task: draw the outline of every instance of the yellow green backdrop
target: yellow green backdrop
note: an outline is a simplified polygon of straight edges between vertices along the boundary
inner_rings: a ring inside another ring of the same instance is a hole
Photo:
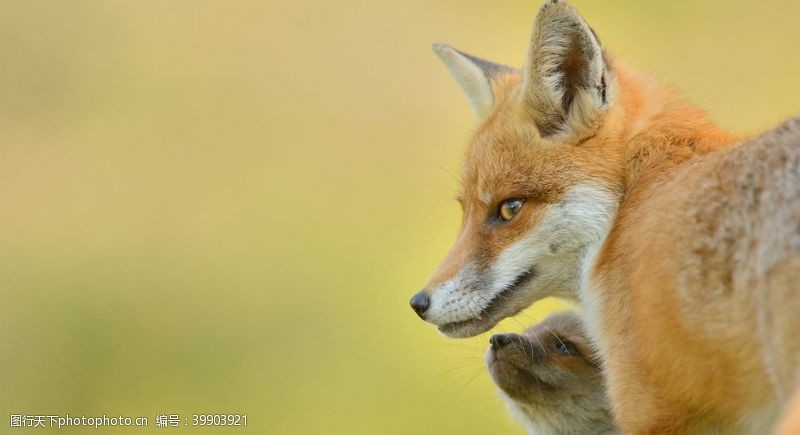
[[[473,54],[519,66],[538,1],[389,1],[381,0],[299,1],[71,1],[6,0],[0,3],[0,425],[0,432],[23,433],[8,426],[10,413],[149,416],[150,429],[118,428],[97,433],[194,432],[298,434],[520,433],[496,398],[481,359],[488,335],[467,340],[449,340],[415,317],[406,304],[450,246],[460,221],[455,201],[460,156],[474,122],[465,98],[429,49],[432,42],[447,42]],[[725,127],[741,133],[763,130],[800,110],[799,2],[793,1],[574,1],[610,50],[685,92]],[[247,413],[247,429],[153,428],[156,414]],[[499,326],[500,330],[518,330],[559,306],[551,300]],[[83,427],[58,433],[92,433]]]

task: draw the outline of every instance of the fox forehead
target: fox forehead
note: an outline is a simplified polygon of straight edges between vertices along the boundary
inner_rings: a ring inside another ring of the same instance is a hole
[[[614,129],[606,129],[600,124],[568,137],[541,137],[537,128],[530,120],[520,102],[512,97],[500,101],[489,116],[481,124],[470,140],[466,150],[461,181],[461,197],[465,202],[479,201],[489,207],[509,197],[525,197],[545,203],[558,203],[569,188],[586,184],[614,189],[618,177],[615,160],[621,156],[609,155],[608,143],[618,141]],[[514,87],[516,83],[507,85]]]
[[[534,126],[510,126],[501,116],[495,116],[486,121],[469,142],[465,156],[462,177],[462,197],[466,202],[479,201],[488,206],[510,197],[525,197],[548,203],[557,202],[566,188],[579,182],[579,172],[576,167],[574,157],[565,152],[564,147],[539,138]]]

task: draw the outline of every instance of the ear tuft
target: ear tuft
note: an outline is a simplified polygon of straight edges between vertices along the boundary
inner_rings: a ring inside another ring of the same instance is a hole
[[[578,128],[590,122],[608,102],[609,73],[598,38],[576,10],[562,0],[551,0],[543,5],[534,24],[525,68],[521,95],[532,114],[542,136],[549,136]]]
[[[474,111],[479,118],[485,117],[493,106],[495,100],[492,87],[492,82],[502,75],[514,73],[515,69],[511,67],[491,62],[465,53],[445,44],[438,43],[433,45],[433,50],[443,62],[467,96]]]

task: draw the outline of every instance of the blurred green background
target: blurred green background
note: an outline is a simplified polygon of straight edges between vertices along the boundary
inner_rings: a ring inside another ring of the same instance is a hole
[[[481,359],[488,335],[467,340],[447,340],[413,314],[406,301],[422,286],[455,237],[460,213],[454,200],[461,154],[474,122],[467,102],[429,48],[432,42],[447,42],[476,55],[519,66],[539,1],[334,1],[59,1],[3,0],[0,9],[0,395],[0,432],[7,433],[11,413],[148,416],[150,429],[103,429],[100,433],[153,432],[156,414],[247,413],[247,429],[183,428],[179,431],[281,434],[521,433],[496,397]],[[723,0],[651,2],[573,0],[610,50],[680,89],[726,127],[742,134],[768,128],[800,108],[799,3],[793,0],[762,2]],[[560,305],[550,301],[499,325],[498,330],[519,330]],[[91,433],[85,428],[71,428],[58,433]]]

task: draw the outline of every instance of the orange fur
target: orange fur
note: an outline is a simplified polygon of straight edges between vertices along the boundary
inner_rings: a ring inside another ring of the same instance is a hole
[[[795,435],[800,434],[800,388],[798,388],[790,402],[785,406],[784,414],[779,424],[776,426],[775,435]]]

